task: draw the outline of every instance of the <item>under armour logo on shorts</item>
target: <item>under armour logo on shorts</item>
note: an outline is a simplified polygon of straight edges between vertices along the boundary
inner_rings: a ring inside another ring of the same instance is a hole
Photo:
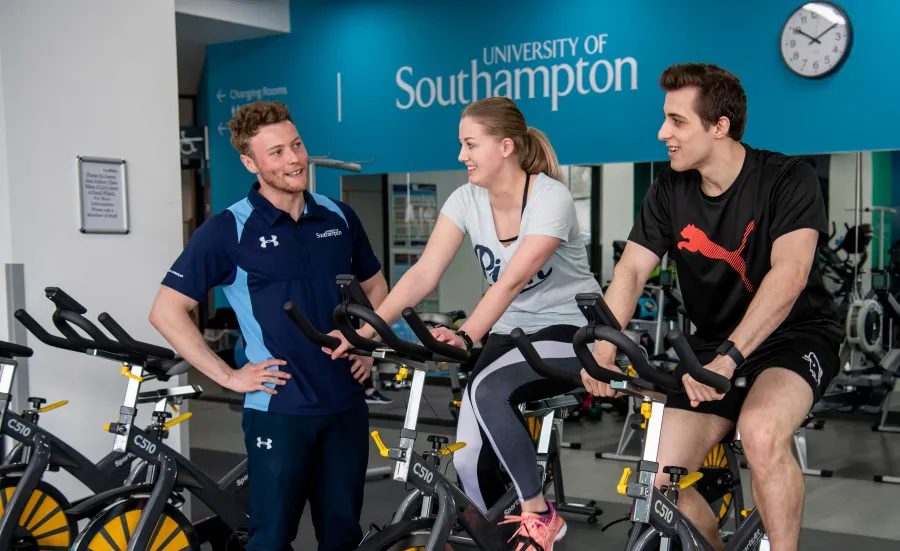
[[[261,437],[257,437],[257,447],[259,448],[263,448],[261,447],[265,446],[267,450],[272,448],[272,441],[270,438],[265,441],[262,440]]]

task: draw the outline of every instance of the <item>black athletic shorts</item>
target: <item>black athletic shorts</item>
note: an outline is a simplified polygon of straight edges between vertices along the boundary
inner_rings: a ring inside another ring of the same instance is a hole
[[[696,407],[692,407],[688,395],[684,393],[670,395],[666,407],[713,414],[737,422],[742,405],[756,377],[764,370],[770,368],[784,368],[799,374],[810,386],[813,393],[813,404],[818,402],[839,369],[839,349],[845,333],[838,323],[827,320],[818,320],[798,323],[786,328],[779,328],[745,359],[744,363],[734,374],[732,381],[739,377],[747,377],[747,387],[732,387],[721,400],[702,402]],[[716,358],[716,350],[721,343],[702,340],[691,334],[688,340],[701,365],[706,365]]]

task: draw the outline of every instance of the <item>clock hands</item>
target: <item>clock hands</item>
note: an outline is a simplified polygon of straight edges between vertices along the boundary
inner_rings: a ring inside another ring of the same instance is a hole
[[[794,34],[798,34],[806,36],[806,37],[811,39],[810,44],[814,42],[819,42],[821,45],[821,41],[818,40],[818,37],[814,37],[808,34],[802,30],[798,27],[794,27]]]
[[[837,23],[834,23],[824,31],[817,36],[814,40],[818,42],[818,38],[820,38],[830,31],[832,29],[837,26]],[[809,43],[812,44],[812,42]]]

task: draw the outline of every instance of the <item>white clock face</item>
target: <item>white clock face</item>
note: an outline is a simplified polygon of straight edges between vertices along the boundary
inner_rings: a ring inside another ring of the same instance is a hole
[[[788,19],[782,32],[781,41],[781,50],[784,61],[792,71],[802,76],[810,78],[821,78],[837,70],[850,51],[852,29],[846,14],[839,8],[827,2],[809,2],[797,9]]]

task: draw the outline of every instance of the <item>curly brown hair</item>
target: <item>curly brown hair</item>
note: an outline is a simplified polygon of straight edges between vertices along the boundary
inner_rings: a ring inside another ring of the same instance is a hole
[[[258,101],[240,107],[228,124],[231,134],[231,144],[242,155],[250,155],[250,149],[249,145],[251,138],[257,134],[260,127],[287,121],[293,122],[288,107],[277,101]]]
[[[663,72],[659,79],[660,88],[668,92],[687,87],[697,87],[698,93],[694,108],[706,129],[717,123],[720,117],[727,117],[730,122],[729,136],[736,141],[740,141],[743,136],[746,123],[747,101],[745,92],[737,76],[730,72],[715,65],[700,63],[673,64]]]

